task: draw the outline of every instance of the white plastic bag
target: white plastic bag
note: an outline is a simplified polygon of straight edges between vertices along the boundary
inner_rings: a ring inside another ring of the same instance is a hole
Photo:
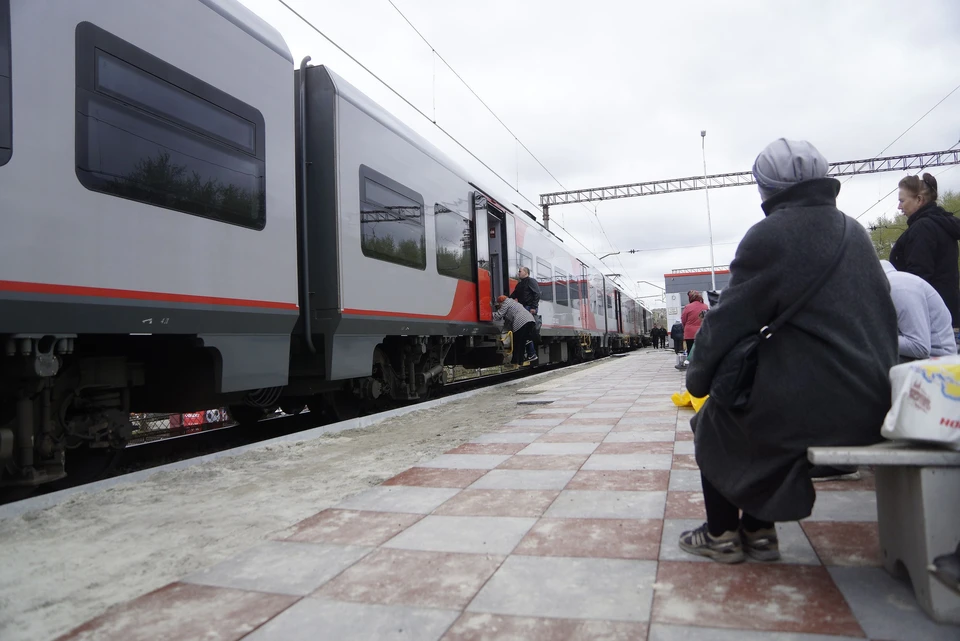
[[[887,415],[881,430],[882,436],[888,439],[929,442],[960,450],[960,355],[911,362],[895,366],[890,371],[892,390],[892,406]]]

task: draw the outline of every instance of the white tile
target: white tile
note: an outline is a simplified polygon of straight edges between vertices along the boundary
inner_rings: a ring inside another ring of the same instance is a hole
[[[576,470],[492,470],[471,485],[470,489],[550,490],[563,489],[572,477],[576,474]]]
[[[671,454],[638,454],[592,454],[580,469],[587,470],[652,470],[656,469],[663,470],[671,470],[673,459]]]
[[[667,493],[660,491],[605,491],[567,490],[562,492],[545,513],[544,517],[567,518],[663,519]]]
[[[459,492],[459,488],[436,488],[405,486],[386,486],[380,485],[341,502],[336,507],[343,509],[428,514]]]
[[[633,621],[649,621],[657,564],[651,561],[607,559],[522,556],[510,556],[481,590],[468,607],[468,611],[520,616]]]
[[[443,454],[429,461],[418,463],[418,467],[444,468],[451,469],[493,469],[509,458],[509,455],[484,455],[462,454]]]
[[[400,533],[382,545],[382,547],[425,551],[505,555],[510,554],[537,519],[533,518],[469,516],[435,516],[431,515],[424,518]]]

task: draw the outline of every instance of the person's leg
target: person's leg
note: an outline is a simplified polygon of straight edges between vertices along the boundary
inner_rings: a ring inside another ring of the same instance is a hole
[[[689,353],[693,348],[695,340],[696,339],[685,339],[687,352]]]
[[[680,548],[689,553],[707,557],[723,563],[738,563],[744,561],[745,557],[739,534],[740,521],[738,508],[724,497],[701,475],[707,521],[699,528],[681,533],[679,541]]]
[[[749,557],[762,561],[775,561],[780,559],[777,531],[773,522],[762,521],[744,512],[741,521],[741,539],[744,550]]]

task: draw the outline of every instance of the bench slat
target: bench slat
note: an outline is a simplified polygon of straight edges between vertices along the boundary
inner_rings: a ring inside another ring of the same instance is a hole
[[[888,441],[869,446],[831,447],[808,447],[808,458],[814,465],[864,465],[887,466],[945,466],[949,467],[960,466],[960,452],[938,448],[930,445],[909,443],[897,441]]]

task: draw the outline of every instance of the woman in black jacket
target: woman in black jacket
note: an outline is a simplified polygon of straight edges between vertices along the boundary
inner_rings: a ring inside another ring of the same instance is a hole
[[[899,208],[907,218],[907,228],[893,246],[889,260],[898,271],[911,273],[928,282],[940,295],[952,315],[952,327],[960,327],[960,272],[958,268],[958,241],[960,237],[960,220],[937,204],[938,193],[936,177],[924,172],[922,179],[917,176],[908,176],[899,182]]]
[[[806,451],[809,446],[865,445],[881,441],[880,428],[892,401],[888,373],[898,359],[897,318],[887,281],[866,231],[835,206],[840,182],[827,176],[828,161],[809,143],[779,139],[761,152],[753,169],[763,200],[764,218],[746,233],[730,266],[731,280],[705,318],[696,339],[696,352],[686,373],[686,387],[693,397],[707,396],[721,362],[739,341],[759,331],[797,300],[830,266],[847,227],[847,239],[842,260],[808,302],[788,322],[758,348],[758,365],[749,403],[743,409],[728,409],[709,398],[694,417],[695,455],[701,474],[707,523],[680,536],[681,549],[727,563],[744,561],[745,554],[762,561],[780,558],[774,522],[800,520],[811,514],[815,498]]]

